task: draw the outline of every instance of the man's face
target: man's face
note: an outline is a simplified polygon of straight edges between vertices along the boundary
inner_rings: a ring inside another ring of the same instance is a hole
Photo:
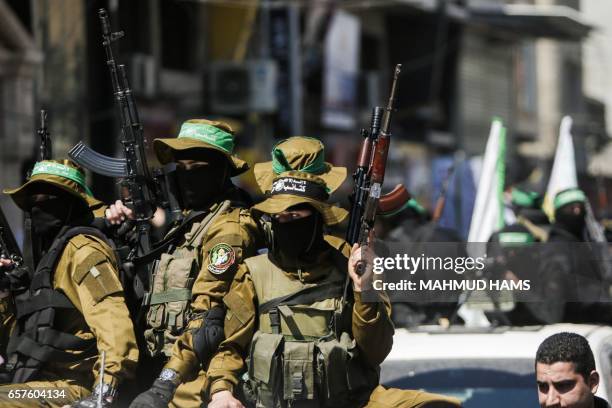
[[[536,374],[538,389],[539,402],[541,407],[585,408],[593,408],[594,401],[593,396],[597,389],[599,381],[599,376],[596,371],[592,371],[589,376],[587,382],[580,374],[576,372],[574,363],[568,362],[556,362],[550,365],[538,362],[536,365]]]
[[[189,209],[204,208],[208,206],[213,199],[222,193],[227,179],[229,176],[229,165],[227,160],[221,153],[205,151],[202,152],[186,150],[175,154],[177,183],[179,188],[183,208]]]
[[[275,220],[280,223],[285,223],[295,221],[309,216],[313,214],[313,210],[307,206],[295,206],[276,214],[273,214],[272,217]]]

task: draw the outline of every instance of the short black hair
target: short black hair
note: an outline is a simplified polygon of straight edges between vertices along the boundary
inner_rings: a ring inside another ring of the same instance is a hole
[[[548,337],[540,345],[536,354],[536,363],[551,364],[558,362],[569,362],[574,363],[576,372],[582,375],[586,382],[590,374],[595,368],[595,362],[593,353],[586,338],[576,333],[565,332],[561,332]]]

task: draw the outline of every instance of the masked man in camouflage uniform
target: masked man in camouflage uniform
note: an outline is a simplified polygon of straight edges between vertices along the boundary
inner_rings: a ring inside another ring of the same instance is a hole
[[[225,123],[196,119],[183,123],[178,138],[156,139],[153,146],[161,164],[176,163],[176,178],[181,206],[184,210],[184,221],[169,232],[165,240],[170,244],[155,264],[150,291],[145,297],[146,317],[145,338],[150,357],[161,364],[146,367],[148,371],[158,375],[162,364],[163,369],[149,390],[136,397],[130,407],[200,407],[200,392],[207,374],[200,367],[200,360],[207,361],[223,337],[224,309],[222,299],[227,292],[238,264],[242,259],[255,254],[257,227],[245,206],[246,193],[232,184],[231,178],[248,170],[248,164],[233,155],[234,137],[231,127]],[[115,222],[122,216],[131,216],[130,212],[118,202],[108,210],[111,221]]]
[[[273,161],[255,166],[256,178],[262,190],[268,192],[268,198],[250,210],[263,222],[269,253],[245,259],[236,273],[230,290],[224,299],[227,310],[225,325],[226,340],[220,345],[218,353],[222,358],[213,358],[208,370],[206,394],[211,396],[208,408],[219,408],[251,406],[270,408],[283,407],[456,407],[460,404],[453,399],[421,392],[386,389],[379,385],[379,367],[391,349],[394,330],[390,317],[390,303],[384,294],[373,294],[379,301],[366,304],[361,292],[371,289],[373,251],[356,245],[351,248],[341,239],[324,234],[324,227],[336,225],[346,218],[347,212],[326,202],[331,192],[338,188],[345,178],[346,170],[324,163],[323,146],[317,139],[294,137],[278,144],[273,152]],[[356,264],[363,259],[368,264],[364,276],[355,274]],[[243,358],[247,353],[246,374],[240,378],[245,365]]]
[[[3,368],[6,381],[12,383],[0,386],[0,407],[56,407],[72,403],[79,407],[95,407],[94,401],[102,394],[103,407],[110,406],[120,383],[134,374],[138,359],[138,351],[134,330],[124,298],[122,286],[118,277],[116,256],[106,237],[97,230],[88,226],[102,203],[95,199],[85,183],[85,176],[81,169],[69,161],[41,161],[34,166],[30,180],[17,189],[5,191],[22,210],[30,212],[33,231],[32,245],[35,270],[30,273],[30,282],[26,290],[11,293],[3,292],[0,304],[2,331],[11,333],[7,349],[0,352],[7,357]],[[103,351],[105,355],[104,379],[101,385],[99,375],[100,355]],[[13,266],[10,261],[3,259],[0,263],[0,268],[10,273]]]

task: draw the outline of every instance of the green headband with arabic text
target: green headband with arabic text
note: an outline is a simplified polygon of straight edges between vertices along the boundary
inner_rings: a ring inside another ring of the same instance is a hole
[[[76,182],[79,186],[83,188],[87,195],[92,196],[94,195],[86,184],[84,173],[78,170],[62,164],[48,161],[44,161],[35,163],[31,176],[42,174],[52,175],[57,176]]]

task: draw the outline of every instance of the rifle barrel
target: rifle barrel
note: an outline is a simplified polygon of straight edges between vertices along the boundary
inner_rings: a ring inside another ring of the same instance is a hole
[[[391,114],[394,108],[396,96],[396,91],[399,80],[399,76],[401,72],[402,64],[397,64],[394,71],[394,77],[388,103],[383,116],[383,121],[381,129],[381,133],[388,134],[390,125]]]

